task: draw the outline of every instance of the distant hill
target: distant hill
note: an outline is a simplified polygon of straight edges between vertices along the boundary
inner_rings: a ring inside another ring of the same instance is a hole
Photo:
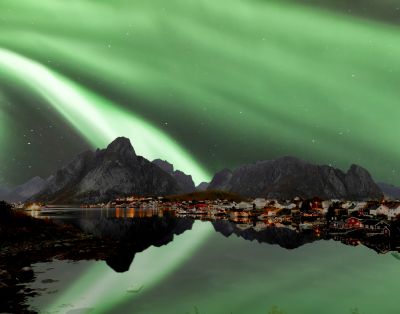
[[[10,189],[8,188],[0,188],[0,199],[1,199],[10,192]]]
[[[172,176],[178,183],[178,184],[183,192],[186,193],[194,192],[196,189],[191,175],[188,175],[183,172],[179,170],[174,170],[174,166],[165,160],[157,159],[152,162],[153,163]]]
[[[384,183],[378,183],[378,185],[384,194],[386,198],[394,200],[400,200],[400,187],[396,187],[396,186]]]
[[[196,191],[200,192],[202,191],[206,191],[208,189],[209,183],[207,182],[203,182],[201,183],[196,187]]]
[[[174,194],[182,192],[176,180],[170,175],[151,162],[144,158],[136,155],[129,139],[121,137],[111,143],[106,149],[94,151],[87,151],[78,155],[66,166],[58,171],[43,191],[33,197],[34,200],[50,203],[66,204],[97,203],[107,201],[119,197],[134,195],[150,196],[151,195],[165,195]]]
[[[44,189],[47,185],[47,181],[39,177],[34,177],[25,183],[18,186],[12,189],[6,189],[0,190],[0,199],[4,200],[8,202],[23,202]]]
[[[350,169],[345,173],[338,169],[326,165],[322,166],[316,165],[291,157],[284,157],[279,159],[273,160],[260,161],[252,164],[246,164],[234,170],[225,169],[215,175],[207,190],[221,190],[240,194],[249,197],[261,197],[285,199],[291,199],[297,196],[305,198],[319,197],[325,199],[339,199],[360,200],[379,199],[383,198],[383,193],[374,181],[368,171],[357,165],[352,165]]]

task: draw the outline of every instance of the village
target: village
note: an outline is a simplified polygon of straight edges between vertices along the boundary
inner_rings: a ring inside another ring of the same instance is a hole
[[[390,235],[393,223],[397,221],[400,216],[400,201],[359,201],[323,200],[316,198],[308,200],[304,200],[298,197],[292,200],[269,200],[262,198],[237,202],[225,199],[207,200],[171,200],[161,197],[153,198],[133,197],[120,198],[106,204],[96,204],[88,207],[116,208],[119,216],[133,217],[137,213],[145,213],[149,215],[166,210],[172,212],[178,217],[183,217],[211,221],[220,219],[227,220],[240,224],[242,228],[248,227],[260,229],[272,226],[287,228],[298,231],[311,230],[319,230],[323,227],[329,229],[332,234],[345,234],[362,230],[368,235]]]

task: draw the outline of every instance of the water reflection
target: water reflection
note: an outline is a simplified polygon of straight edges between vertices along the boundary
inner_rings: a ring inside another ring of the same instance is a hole
[[[213,225],[213,230],[227,237],[235,235],[245,240],[276,245],[288,249],[298,248],[306,244],[321,240],[333,240],[349,246],[357,246],[362,245],[380,254],[385,254],[391,252],[400,252],[400,227],[395,224],[381,223],[385,225],[383,231],[379,229],[373,230],[367,225],[362,228],[347,230],[336,228],[336,222],[333,224],[326,221],[298,222],[291,220],[279,220],[275,218],[259,219],[252,217],[234,217],[199,215],[183,215],[165,208],[115,208],[99,208],[81,209],[75,208],[32,210],[31,215],[35,217],[50,219],[63,223],[70,223],[86,232],[102,238],[111,238],[119,241],[126,246],[127,242],[132,249],[128,257],[125,253],[125,267],[115,267],[119,271],[128,270],[128,261],[133,259],[135,253],[140,252],[151,246],[161,246],[173,241],[174,236],[191,229],[195,220],[208,221]],[[115,265],[114,261],[109,265]]]
[[[372,252],[365,239],[352,237],[331,236],[321,227],[319,236],[313,229],[300,231],[289,226],[264,223],[222,220],[203,222],[185,218],[179,218],[170,213],[141,218],[118,217],[116,213],[107,218],[98,211],[96,219],[87,219],[85,214],[77,212],[67,220],[84,230],[102,237],[112,237],[119,239],[121,247],[119,253],[105,263],[90,261],[74,263],[55,261],[34,266],[39,275],[32,287],[36,289],[47,289],[43,294],[31,300],[32,306],[52,312],[66,313],[91,308],[93,313],[193,313],[195,306],[200,313],[256,313],[265,314],[276,303],[288,313],[325,313],[329,314],[348,313],[351,308],[359,307],[361,313],[396,313],[396,305],[389,302],[395,297],[398,271],[398,254],[377,255]],[[201,230],[211,233],[207,241],[196,250],[191,250]],[[184,252],[185,260],[179,263],[173,260],[178,252]],[[381,289],[386,291],[378,301],[372,297]],[[341,296],[332,305],[332,296]],[[380,244],[392,241],[381,238]],[[88,216],[95,217],[93,210]],[[370,282],[376,283],[372,288]],[[357,244],[357,248],[350,247]],[[161,272],[162,276],[155,275]]]

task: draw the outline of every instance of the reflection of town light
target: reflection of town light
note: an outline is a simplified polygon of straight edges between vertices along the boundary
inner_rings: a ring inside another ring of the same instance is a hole
[[[28,210],[32,210],[36,211],[41,210],[41,206],[39,204],[33,203],[29,205],[25,208]]]
[[[124,218],[124,213],[123,209],[119,208],[116,208],[116,212],[115,214],[116,218]]]
[[[127,210],[126,217],[130,218],[134,218],[135,216],[135,212],[134,208],[130,208]]]
[[[39,218],[40,214],[40,211],[36,210],[32,210],[30,213],[31,217],[35,218]]]

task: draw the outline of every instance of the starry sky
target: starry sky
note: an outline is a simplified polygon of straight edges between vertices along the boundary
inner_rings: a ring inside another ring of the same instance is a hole
[[[40,0],[1,0],[0,8],[0,186],[14,186],[36,175],[47,177],[81,151],[105,146],[116,136],[126,136],[131,139],[137,153],[151,160],[160,157],[174,163],[176,167],[192,175],[197,183],[210,179],[215,171],[253,161],[291,155],[316,163],[328,164],[344,169],[353,163],[366,167],[376,180],[400,185],[399,170],[400,147],[396,144],[400,126],[400,0],[329,0],[284,1],[264,0],[156,0],[150,1]]]

